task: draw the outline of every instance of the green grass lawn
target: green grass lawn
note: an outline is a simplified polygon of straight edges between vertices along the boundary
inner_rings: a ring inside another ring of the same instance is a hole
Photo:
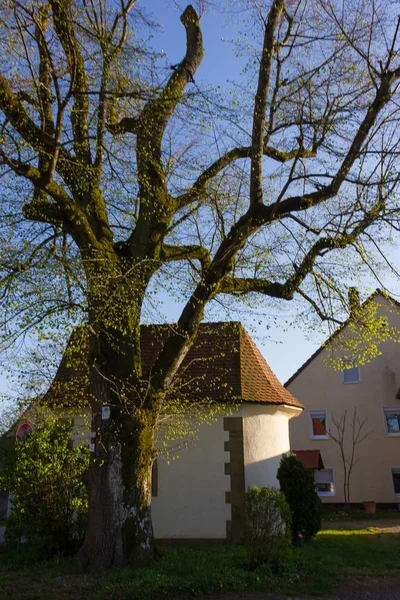
[[[292,595],[329,593],[339,581],[348,577],[380,577],[386,575],[399,576],[400,534],[382,533],[374,528],[361,529],[356,528],[324,530],[312,541],[294,548],[291,562],[279,573],[274,574],[265,566],[252,571],[247,571],[247,556],[244,548],[228,546],[197,549],[193,548],[168,548],[162,550],[162,558],[149,568],[114,570],[105,576],[97,577],[83,574],[69,561],[43,563],[29,566],[24,564],[24,557],[7,554],[0,555],[0,598],[19,600],[88,599],[137,599],[191,597],[215,591],[274,591]]]
[[[322,517],[324,521],[338,521],[342,522],[351,521],[372,521],[381,520],[400,521],[400,510],[377,510],[375,514],[366,513],[363,508],[355,508],[351,507],[350,509],[340,508],[336,508],[329,506],[322,505]]]

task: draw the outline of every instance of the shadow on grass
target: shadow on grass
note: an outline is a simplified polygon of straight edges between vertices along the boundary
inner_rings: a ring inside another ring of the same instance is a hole
[[[16,600],[41,600],[75,598],[114,600],[118,599],[145,600],[161,598],[194,597],[207,593],[222,592],[277,592],[293,596],[305,594],[318,595],[331,593],[339,582],[348,577],[379,577],[387,575],[395,576],[399,573],[398,560],[400,553],[400,535],[382,533],[371,528],[344,530],[335,529],[323,531],[313,541],[294,547],[291,559],[280,571],[274,574],[268,566],[262,566],[249,572],[248,567],[246,548],[229,546],[202,548],[163,548],[161,559],[147,568],[112,570],[101,578],[88,575],[78,571],[71,561],[44,563],[23,567],[11,562],[3,564],[4,555],[0,555],[0,597]]]

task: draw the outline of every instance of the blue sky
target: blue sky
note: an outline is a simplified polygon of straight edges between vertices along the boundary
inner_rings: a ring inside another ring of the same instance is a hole
[[[223,311],[220,315],[213,309],[212,320],[227,318],[231,320],[241,320],[260,349],[269,364],[283,383],[298,368],[319,345],[326,335],[313,333],[311,340],[310,333],[299,328],[294,329],[288,325],[293,316],[289,303],[285,303],[279,314],[274,314],[272,319],[264,314],[268,309],[262,305],[255,311],[231,311],[228,316]],[[227,16],[209,6],[202,18],[202,26],[204,46],[204,59],[195,77],[197,86],[217,85],[228,88],[232,80],[237,80],[243,66],[237,58],[229,41],[237,34],[234,25],[235,15],[230,15],[227,23]],[[152,44],[157,50],[165,52],[169,64],[175,64],[181,60],[184,54],[186,45],[185,32],[179,17],[186,4],[181,2],[154,0],[147,0],[141,5],[146,7],[146,13],[154,13],[161,27],[155,33]],[[157,301],[162,306],[161,311],[164,320],[171,322],[176,321],[184,305],[171,296],[165,294],[157,295]],[[11,390],[15,395],[15,384],[10,384],[0,366],[0,393],[7,393]]]
[[[268,363],[282,382],[286,381],[290,376],[314,351],[326,337],[326,334],[297,327],[290,327],[289,323],[293,320],[294,310],[288,303],[282,303],[282,309],[279,314],[274,313],[273,318],[263,314],[268,310],[261,300],[261,306],[250,315],[248,311],[238,312],[232,311],[228,317],[232,320],[241,320],[260,349]],[[214,6],[209,5],[201,18],[204,47],[204,58],[196,74],[195,80],[198,86],[216,85],[229,88],[230,82],[239,78],[243,63],[238,60],[230,42],[236,36],[235,21],[235,14],[225,15]],[[186,2],[168,0],[164,2],[157,0],[145,0],[146,11],[154,13],[161,27],[151,42],[157,50],[166,52],[170,64],[175,64],[181,60],[185,51],[185,31],[178,17],[186,6]],[[163,303],[162,313],[168,321],[176,321],[184,304],[178,304],[175,298],[165,295],[160,299]],[[213,310],[212,319],[218,318]],[[226,317],[225,313],[221,313],[221,317]]]
[[[300,367],[328,336],[327,329],[304,326],[295,316],[296,308],[288,302],[282,302],[279,310],[270,315],[266,302],[261,301],[260,306],[251,314],[247,311],[229,313],[228,319],[242,321],[257,344],[265,358],[280,380],[284,382]],[[235,25],[236,18],[246,17],[244,8],[240,9],[240,3],[227,4],[223,2],[223,9],[237,7],[237,14],[224,12],[218,9],[218,2],[208,4],[201,20],[204,46],[204,57],[195,77],[197,86],[218,85],[229,90],[232,81],[237,81],[244,65],[235,55],[231,42],[238,34]],[[165,52],[169,63],[173,65],[181,60],[185,51],[185,32],[179,18],[187,3],[180,0],[145,0],[146,11],[154,14],[161,28],[155,35],[152,44],[157,50]],[[178,303],[174,297],[165,294],[158,299],[163,302],[162,311],[166,321],[176,321],[184,304]],[[395,279],[383,278],[392,293],[400,292],[399,286]],[[391,255],[395,265],[399,264],[398,251],[392,251]],[[379,285],[374,281],[368,279],[369,293]],[[353,285],[351,268],[347,285]],[[212,320],[219,318],[213,309]],[[221,311],[221,316],[226,318],[226,312]]]
[[[283,302],[280,310],[270,314],[266,303],[261,300],[261,305],[253,313],[233,311],[229,314],[229,319],[242,321],[278,378],[283,382],[318,348],[327,335],[326,331],[301,327],[302,323],[297,320],[296,327],[292,326],[295,310],[289,304]],[[204,59],[195,77],[196,83],[200,88],[209,85],[220,85],[222,89],[230,87],[230,81],[237,80],[243,65],[236,57],[232,47],[228,40],[235,36],[237,31],[234,26],[235,16],[230,14],[228,24],[226,15],[212,7],[208,7],[202,19],[202,27],[204,42]],[[185,51],[185,31],[178,17],[185,6],[185,2],[169,0],[147,0],[140,4],[145,7],[147,13],[155,13],[161,29],[155,31],[152,43],[157,50],[165,52],[169,64],[174,65],[181,60]],[[161,311],[166,321],[176,321],[183,306],[174,297],[163,294],[156,299],[162,306]],[[7,382],[0,373],[0,391],[7,391]],[[220,317],[213,309],[212,316],[213,320]],[[225,319],[225,312],[221,312]]]

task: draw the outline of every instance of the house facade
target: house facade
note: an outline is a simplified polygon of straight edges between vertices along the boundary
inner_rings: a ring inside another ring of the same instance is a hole
[[[156,445],[161,449],[153,468],[152,485],[152,516],[155,538],[162,540],[191,540],[198,539],[239,541],[244,535],[244,496],[246,488],[254,486],[279,486],[276,476],[281,456],[290,450],[289,433],[289,421],[300,414],[304,408],[278,380],[245,330],[239,322],[202,324],[196,340],[180,368],[166,401],[166,410],[161,423],[169,423],[169,407],[184,406],[187,413],[186,422],[196,431],[196,435],[177,439],[162,425],[156,435]],[[87,397],[88,373],[84,339],[76,331],[74,341],[69,344],[54,380],[43,400],[43,405],[61,409],[69,416],[73,415],[74,427],[73,435],[74,443],[89,442]],[[143,376],[149,376],[156,358],[172,330],[172,326],[148,325],[141,328]],[[163,441],[172,437],[165,453]]]
[[[287,405],[275,406],[244,402],[237,408],[233,407],[230,416],[220,418],[212,425],[201,425],[197,442],[183,450],[178,459],[169,462],[161,456],[157,460],[156,494],[153,487],[152,511],[155,538],[172,540],[187,539],[206,539],[238,541],[243,537],[244,523],[244,491],[254,485],[279,487],[276,475],[282,453],[289,452],[289,420],[302,412],[297,408]]]
[[[152,514],[155,538],[168,540],[205,539],[240,541],[244,532],[244,495],[247,488],[254,486],[279,486],[276,476],[281,456],[290,450],[289,433],[289,421],[302,412],[302,406],[280,383],[245,330],[240,323],[205,323],[201,327],[195,343],[190,350],[178,375],[174,393],[184,393],[193,405],[203,398],[223,404],[226,410],[217,416],[213,424],[200,424],[197,439],[180,452],[178,460],[168,460],[161,451],[153,478]],[[145,350],[144,359],[147,365],[153,364],[160,340],[159,335],[164,336],[166,332],[150,327],[142,330],[142,343]]]
[[[350,458],[353,445],[352,441],[354,414],[356,414],[355,435],[361,427],[359,442],[355,444],[355,458],[350,483],[350,503],[359,503],[370,501],[390,505],[400,504],[400,343],[389,339],[378,345],[380,354],[365,364],[359,365],[350,360],[346,369],[340,370],[333,368],[334,357],[341,353],[340,335],[349,340],[353,334],[347,324],[329,339],[284,385],[305,407],[304,413],[290,423],[290,443],[293,450],[318,450],[323,460],[324,468],[315,469],[314,476],[319,495],[324,503],[344,503],[344,473],[339,445],[332,439],[340,437],[336,423],[341,426],[345,417],[344,445],[345,457]],[[400,305],[377,290],[365,304],[366,308],[372,302],[376,307],[376,317],[386,317],[388,327],[400,333]]]

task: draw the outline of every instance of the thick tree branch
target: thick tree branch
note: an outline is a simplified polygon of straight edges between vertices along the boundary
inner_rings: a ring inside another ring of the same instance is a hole
[[[210,255],[207,249],[201,246],[192,245],[184,246],[172,246],[163,244],[160,255],[160,260],[163,262],[168,262],[184,260],[199,260],[202,265],[203,269],[207,269],[211,263]]]
[[[179,64],[174,67],[174,72],[158,98],[147,103],[144,108],[141,114],[140,119],[141,124],[148,132],[152,131],[152,137],[160,141],[163,133],[176,106],[181,99],[183,93],[188,82],[191,82],[201,62],[203,55],[203,48],[202,37],[199,19],[196,12],[190,4],[185,10],[181,16],[181,21],[185,28],[187,45],[185,57]]]
[[[54,137],[55,131],[54,122],[52,112],[52,96],[50,87],[51,85],[51,65],[48,50],[46,43],[45,34],[48,28],[48,7],[40,7],[39,13],[35,28],[35,37],[39,53],[39,71],[38,75],[39,81],[38,92],[40,118],[42,131],[46,132],[50,137]],[[52,170],[50,166],[50,160],[46,153],[39,153],[39,158],[38,167],[41,172]],[[35,188],[35,195],[38,196],[44,193],[40,188]],[[56,164],[56,157],[55,155],[50,159],[54,165]],[[45,196],[42,200],[46,200]]]
[[[215,255],[209,268],[191,296],[183,310],[177,325],[176,330],[170,337],[164,346],[153,368],[152,385],[156,394],[163,394],[170,384],[195,338],[199,326],[203,316],[206,304],[218,293],[221,283],[231,268],[233,259],[237,253],[245,244],[248,238],[256,228],[252,220],[252,216],[249,211],[233,226],[227,237],[223,241]]]
[[[75,34],[70,11],[71,7],[70,0],[48,0],[52,10],[55,29],[65,53],[67,61],[71,74],[72,86],[71,86],[74,99],[73,107],[71,113],[71,120],[74,138],[74,149],[77,157],[89,166],[92,163],[88,131],[89,100],[88,99],[88,83],[84,60]]]
[[[52,111],[52,107],[53,101],[51,91],[51,62],[45,36],[48,29],[48,7],[40,7],[37,22],[35,29],[35,37],[39,52],[39,71],[38,75],[39,83],[38,95],[39,101],[42,130],[49,134],[49,136],[54,135],[54,123]]]
[[[48,152],[51,148],[52,138],[40,129],[28,115],[25,110],[19,98],[12,91],[8,84],[7,80],[0,74],[0,107],[7,119],[23,139],[33,147],[38,152]]]
[[[284,0],[274,0],[273,4],[270,10],[265,28],[264,39],[261,59],[258,78],[258,85],[254,103],[253,124],[251,143],[251,161],[250,184],[250,202],[253,204],[260,204],[263,200],[262,177],[262,166],[266,118],[266,109],[272,66],[273,58],[275,50],[275,31],[278,25],[285,4]]]
[[[13,93],[4,76],[0,75],[0,108],[9,122],[26,143],[30,145],[43,159],[45,156],[49,159],[54,155],[54,138],[45,131],[38,127],[34,121],[29,117],[17,95]],[[86,180],[89,175],[88,171],[80,165],[77,162],[64,147],[59,147],[59,159],[57,165],[57,171],[71,188],[76,190],[79,179]]]
[[[95,168],[99,171],[103,160],[104,152],[104,135],[106,127],[106,114],[108,105],[107,90],[111,66],[116,57],[120,52],[126,40],[128,29],[128,23],[127,18],[130,11],[136,3],[136,0],[129,0],[126,5],[122,2],[120,11],[116,14],[112,27],[105,37],[99,30],[98,36],[101,44],[103,57],[103,66],[100,90],[99,101],[98,122],[97,126]],[[118,25],[122,19],[122,30],[118,42],[114,44],[113,39],[118,29]],[[112,124],[109,130],[112,131]]]
[[[106,125],[107,129],[111,134],[115,135],[127,133],[138,134],[140,122],[138,118],[132,117],[123,117],[120,121],[116,123],[108,122]]]
[[[208,183],[226,167],[235,161],[241,159],[249,158],[251,153],[251,146],[234,148],[225,154],[218,159],[200,175],[188,192],[186,192],[177,198],[178,206],[183,207],[199,198],[203,194]],[[281,151],[269,145],[263,145],[263,155],[268,157],[281,163],[287,162],[296,158],[311,158],[316,156],[315,152],[303,149],[299,149],[288,151]]]
[[[188,6],[182,15],[181,20],[186,30],[187,46],[186,54],[182,62],[174,68],[174,73],[157,99],[149,101],[142,110],[137,138],[136,150],[139,186],[140,210],[136,228],[129,240],[132,251],[141,256],[148,252],[156,255],[161,246],[165,232],[171,219],[177,210],[176,201],[168,192],[166,178],[162,158],[162,141],[166,126],[176,106],[181,99],[186,85],[191,80],[201,61],[203,54],[202,38],[199,19],[192,6]]]
[[[321,187],[318,191],[313,192],[291,197],[281,201],[278,206],[276,202],[268,207],[263,207],[266,219],[270,218],[271,214],[280,216],[291,212],[305,210],[321,203],[337,194],[342,184],[346,179],[354,163],[359,157],[370,132],[375,123],[380,112],[389,102],[393,94],[392,85],[396,79],[400,78],[400,68],[396,70],[388,72],[382,75],[380,85],[377,90],[374,99],[368,108],[365,117],[361,123],[350,147],[338,170],[329,185]]]
[[[131,117],[125,117],[117,123],[107,123],[107,129],[114,134],[132,133],[136,134],[143,129],[159,141],[174,110],[181,98],[187,83],[192,81],[203,56],[203,50],[202,37],[199,18],[193,7],[189,5],[181,16],[181,21],[186,30],[187,49],[184,59],[177,65],[173,67],[174,72],[158,98],[151,100],[145,105],[139,118]]]
[[[79,205],[71,198],[65,190],[52,180],[48,181],[46,174],[41,173],[39,169],[31,165],[11,159],[0,149],[0,156],[5,164],[11,168],[16,174],[23,177],[31,182],[35,188],[41,190],[45,194],[40,194],[34,197],[31,203],[25,205],[23,211],[26,218],[37,221],[64,227],[74,238],[79,244],[86,243],[95,247],[97,242],[86,216]],[[55,204],[46,200],[47,195],[54,199]]]
[[[330,251],[337,249],[342,249],[353,243],[372,223],[378,219],[384,210],[385,207],[380,198],[377,202],[364,216],[352,230],[333,237],[323,237],[316,241],[308,251],[299,265],[293,265],[295,272],[284,283],[272,282],[268,280],[256,278],[238,278],[226,276],[222,281],[219,287],[219,292],[223,293],[240,294],[246,294],[251,292],[255,292],[277,298],[291,300],[299,290],[301,285],[308,274],[312,272],[314,266],[317,259]]]

